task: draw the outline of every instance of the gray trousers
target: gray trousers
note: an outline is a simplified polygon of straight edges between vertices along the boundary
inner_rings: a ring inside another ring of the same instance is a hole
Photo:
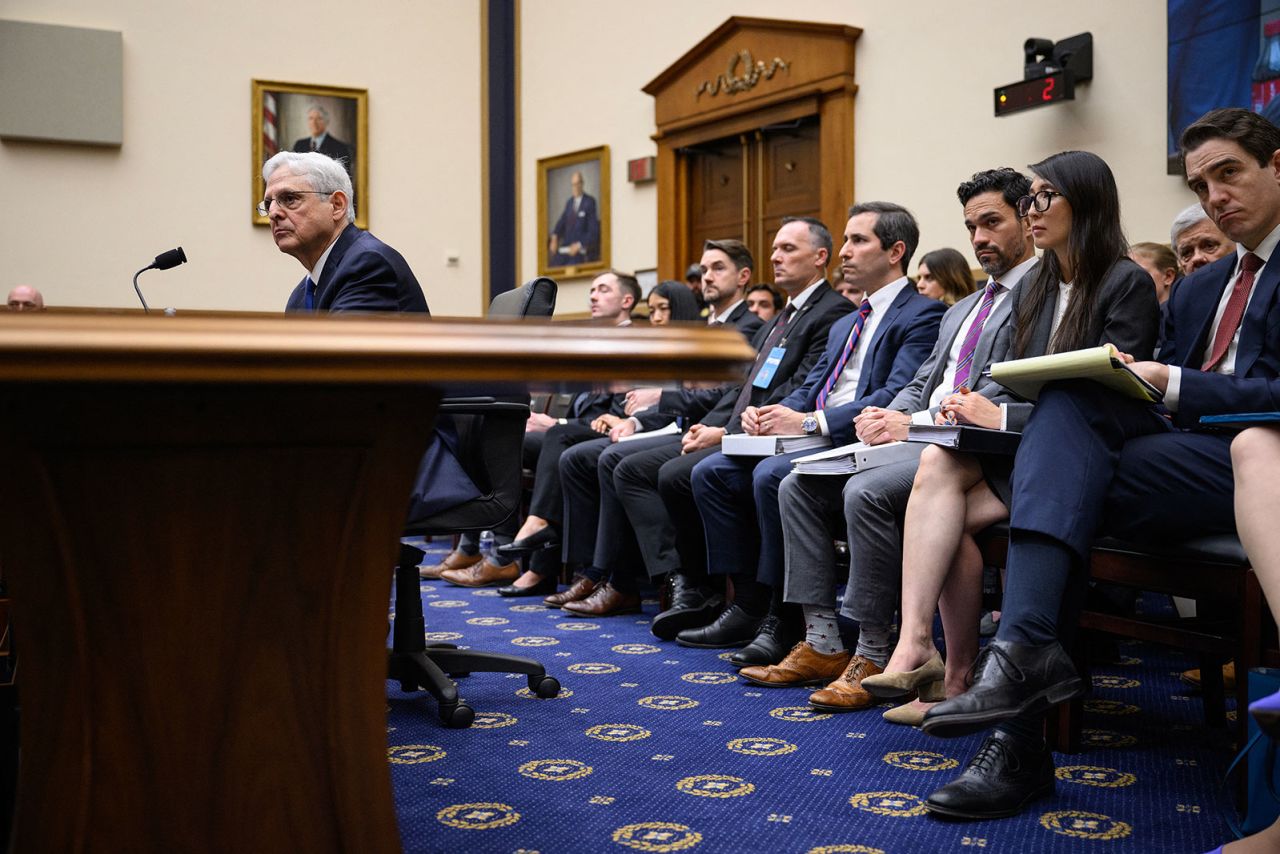
[[[834,539],[845,538],[850,551],[850,570],[841,614],[854,620],[883,627],[892,626],[900,594],[902,558],[902,521],[919,461],[907,460],[868,469],[849,477],[789,474],[782,482],[779,493],[785,550],[785,601],[803,605],[834,606],[836,579]]]

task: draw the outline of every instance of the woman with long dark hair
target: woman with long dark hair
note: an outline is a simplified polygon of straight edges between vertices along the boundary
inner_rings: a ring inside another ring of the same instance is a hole
[[[1090,152],[1066,151],[1031,166],[1031,193],[1018,201],[1017,212],[1030,222],[1033,243],[1043,252],[1040,264],[1013,292],[1013,359],[1111,344],[1139,359],[1150,358],[1157,336],[1159,312],[1151,277],[1127,256],[1128,245],[1121,228],[1118,192],[1112,172],[1105,162]],[[982,561],[973,534],[1008,518],[1013,457],[975,456],[931,446],[923,452],[908,504],[904,528],[903,577],[900,638],[883,674],[862,679],[862,686],[875,696],[894,698],[920,689],[932,700],[960,694],[978,649]],[[963,388],[942,400],[939,420],[999,429],[1014,421],[1023,423],[1031,404],[1009,404],[1009,411]],[[920,701],[885,713],[892,722],[918,724],[927,705]],[[933,613],[940,603],[948,653],[945,667],[932,639]]]
[[[673,280],[666,280],[653,287],[648,296],[649,320],[651,325],[660,326],[675,322],[692,322],[700,319],[700,308],[694,295],[686,284]]]
[[[967,260],[963,254],[953,248],[942,248],[926,253],[920,260],[917,267],[916,289],[923,295],[940,301],[949,306],[954,304],[976,290],[976,283]]]

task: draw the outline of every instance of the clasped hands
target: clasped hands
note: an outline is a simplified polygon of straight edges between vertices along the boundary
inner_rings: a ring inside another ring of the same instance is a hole
[[[802,433],[802,423],[806,415],[779,404],[771,404],[761,407],[749,406],[742,412],[741,421],[744,433],[751,435],[794,435]]]

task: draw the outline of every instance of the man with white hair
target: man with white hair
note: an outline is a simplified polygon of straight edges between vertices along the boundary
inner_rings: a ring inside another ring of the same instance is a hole
[[[402,255],[370,234],[355,227],[351,179],[340,165],[321,153],[279,152],[262,166],[267,191],[257,210],[269,219],[275,243],[281,251],[298,259],[309,273],[290,295],[285,311],[402,311],[429,312],[422,290]]]
[[[1208,216],[1200,204],[1196,202],[1180,212],[1173,222],[1170,235],[1170,245],[1178,259],[1183,276],[1187,276],[1204,266],[1235,251],[1236,244],[1222,233],[1217,226]]]
[[[352,169],[352,150],[349,144],[340,140],[329,133],[330,115],[326,108],[318,104],[311,104],[306,115],[309,134],[297,140],[292,148],[294,152],[316,151],[342,163],[350,175]]]
[[[351,180],[340,164],[317,152],[280,152],[262,166],[267,191],[257,210],[268,218],[279,250],[298,259],[308,273],[289,296],[285,312],[401,312],[430,313],[421,288],[402,255],[370,234],[355,227],[351,196]],[[422,459],[411,498],[409,519],[423,519],[480,495],[455,456],[456,433],[443,417]]]

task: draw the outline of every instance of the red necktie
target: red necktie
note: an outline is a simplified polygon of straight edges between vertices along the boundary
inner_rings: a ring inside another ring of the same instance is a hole
[[[1248,299],[1255,280],[1255,275],[1264,263],[1257,255],[1250,252],[1244,255],[1241,261],[1241,272],[1237,277],[1214,336],[1212,349],[1202,368],[1203,371],[1212,371],[1219,365],[1225,356],[1241,322]]]

